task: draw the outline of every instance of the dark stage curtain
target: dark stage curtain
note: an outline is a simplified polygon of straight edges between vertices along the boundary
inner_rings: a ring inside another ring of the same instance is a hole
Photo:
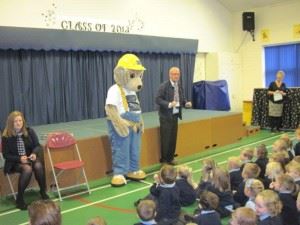
[[[0,50],[0,89],[1,93],[0,98],[0,125],[2,130],[4,128],[6,119],[9,113],[14,110],[23,111],[29,125],[36,125],[97,118],[105,116],[104,108],[107,90],[114,83],[113,78],[113,70],[119,57],[124,53],[118,52],[77,51],[47,50]],[[173,53],[134,53],[139,56],[142,62],[147,69],[144,74],[144,87],[139,94],[143,112],[153,111],[156,110],[154,99],[160,83],[164,80],[168,79],[168,69],[172,66],[180,66],[182,75],[182,81],[185,88],[185,94],[189,100],[191,100],[193,75],[194,71],[195,54]]]
[[[287,96],[284,101],[283,105],[284,104],[282,120],[282,127],[285,129],[295,129],[300,123],[300,88],[289,88],[287,91]],[[260,88],[261,89],[254,89],[253,102],[252,121],[252,125],[261,126],[259,127],[265,128],[269,127],[268,108],[268,99],[267,94],[268,90]]]

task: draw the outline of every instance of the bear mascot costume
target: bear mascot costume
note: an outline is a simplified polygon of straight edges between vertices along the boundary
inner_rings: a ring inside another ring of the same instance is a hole
[[[139,165],[140,156],[141,134],[143,133],[144,127],[143,121],[141,115],[141,109],[139,101],[137,97],[136,92],[141,90],[142,86],[142,76],[145,69],[136,55],[132,54],[124,54],[119,60],[116,67],[114,69],[114,78],[115,84],[110,87],[107,94],[105,109],[107,117],[108,129],[112,152],[112,162],[113,176],[111,181],[111,185],[116,187],[126,185],[126,178],[133,180],[140,180],[145,179],[146,175],[144,171],[140,170]]]

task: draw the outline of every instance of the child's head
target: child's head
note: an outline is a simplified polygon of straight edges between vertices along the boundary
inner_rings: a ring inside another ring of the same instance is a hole
[[[278,162],[269,162],[266,167],[266,173],[265,173],[268,178],[272,180],[275,179],[276,176],[284,173],[284,171],[281,164]]]
[[[259,176],[261,170],[259,166],[257,164],[253,163],[246,163],[243,169],[242,174],[243,179],[256,178]]]
[[[240,158],[236,156],[232,156],[234,157],[229,157],[228,160],[228,168],[229,170],[236,169],[240,168],[241,164],[240,163]]]
[[[209,158],[208,159],[204,159],[202,162],[202,172],[203,180],[207,181],[211,181],[214,175],[214,172],[216,168],[216,164],[214,160]]]
[[[256,212],[258,216],[266,214],[268,214],[273,217],[278,215],[281,213],[282,205],[282,204],[277,193],[271,190],[265,190],[257,194],[255,199],[256,211]]]
[[[252,199],[254,199],[257,195],[259,193],[264,190],[264,186],[262,182],[260,180],[256,179],[248,179],[245,184],[244,194],[248,197]]]
[[[94,217],[96,218],[93,218],[90,220],[89,221],[87,224],[88,225],[106,225],[107,224],[105,220],[103,218],[99,217]]]
[[[300,163],[299,163],[295,161],[292,161],[286,165],[285,170],[286,168],[286,173],[290,176],[295,180],[295,179],[299,179],[300,177]]]
[[[32,203],[31,204],[28,209],[28,212],[30,220],[30,224],[33,225],[45,224],[54,225],[61,225],[61,214],[60,207],[54,202],[50,200],[39,200]]]
[[[232,217],[230,221],[230,225],[255,225],[258,223],[256,223],[257,221],[256,214],[253,209],[245,207],[239,207],[241,208],[237,208],[232,214]]]
[[[256,155],[257,159],[267,158],[268,154],[268,152],[265,144],[262,144],[256,147]]]
[[[192,168],[189,167],[185,165],[182,165],[177,168],[178,177],[181,178],[186,179],[189,184],[193,187],[196,187],[197,185],[193,180]]]
[[[289,156],[287,152],[285,151],[280,152],[272,153],[270,160],[271,161],[278,162],[283,166],[281,167],[285,168],[285,166],[289,161]]]
[[[178,176],[182,178],[186,178],[186,179],[192,176],[192,168],[189,167],[185,165],[182,165],[178,167],[177,170]]]
[[[226,171],[220,168],[216,168],[215,171],[214,177],[213,178],[212,183],[216,189],[217,188],[220,191],[226,192],[231,190],[230,184],[230,180],[229,173]]]
[[[205,210],[213,210],[217,209],[217,208],[219,204],[219,197],[215,194],[211,192],[207,191],[205,191],[200,195],[199,200],[200,198],[199,203],[200,204],[202,209]]]
[[[254,149],[252,148],[244,148],[240,153],[240,160],[244,162],[251,161],[253,159],[254,153]]]
[[[150,200],[141,200],[138,205],[137,208],[137,213],[139,217],[142,221],[150,221],[154,219],[156,215],[156,205],[154,201]]]
[[[164,165],[161,169],[159,174],[159,178],[161,182],[162,183],[167,184],[171,184],[175,182],[177,176],[177,172],[176,168],[170,165]]]
[[[295,188],[295,186],[294,179],[290,176],[286,174],[283,174],[276,176],[274,184],[274,189],[277,191],[283,191],[294,192]]]
[[[283,139],[279,139],[275,141],[272,146],[272,152],[274,153],[278,152],[287,151],[288,147],[287,142]]]
[[[287,146],[289,147],[287,148],[292,148],[292,142],[288,134],[286,133],[285,133],[281,135],[280,139],[284,140],[285,141]]]

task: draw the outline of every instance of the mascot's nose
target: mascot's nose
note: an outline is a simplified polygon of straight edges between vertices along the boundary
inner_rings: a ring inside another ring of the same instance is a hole
[[[138,85],[137,88],[139,91],[142,87],[142,85]]]

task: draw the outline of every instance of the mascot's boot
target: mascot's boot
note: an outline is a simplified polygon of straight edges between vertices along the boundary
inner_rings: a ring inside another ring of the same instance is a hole
[[[111,185],[115,187],[118,187],[123,186],[127,184],[127,182],[124,176],[122,175],[114,175],[111,181]]]
[[[144,171],[140,170],[133,172],[129,172],[126,176],[128,179],[137,181],[142,180],[146,178],[146,175]]]

